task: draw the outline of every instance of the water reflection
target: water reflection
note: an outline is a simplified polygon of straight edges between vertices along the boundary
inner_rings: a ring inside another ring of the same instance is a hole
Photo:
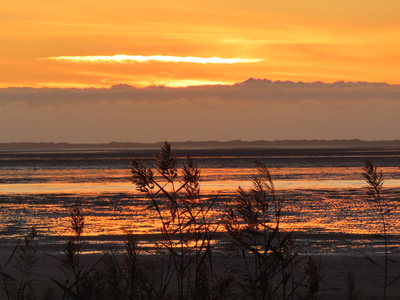
[[[85,236],[92,238],[103,237],[100,243],[110,244],[116,236],[122,237],[127,230],[143,236],[158,233],[161,225],[159,220],[152,210],[148,208],[150,203],[137,192],[129,181],[130,175],[128,168],[80,168],[60,169],[47,167],[34,169],[9,168],[0,170],[0,213],[1,219],[0,228],[2,238],[14,238],[31,226],[36,226],[41,236],[54,237],[71,235],[69,209],[74,203],[82,203],[85,219]],[[328,253],[332,251],[342,251],[356,247],[370,247],[371,243],[379,251],[381,244],[380,240],[375,241],[353,237],[349,239],[324,239],[330,234],[368,235],[381,233],[381,223],[377,209],[365,195],[365,183],[360,176],[360,167],[303,167],[276,167],[270,169],[278,194],[284,202],[281,225],[283,229],[309,235],[302,243],[306,244],[312,237],[313,243],[308,248]],[[235,168],[204,167],[202,171],[201,190],[205,198],[217,197],[216,205],[211,214],[214,223],[219,222],[227,205],[233,202],[238,185],[248,189],[257,171],[254,167],[236,167],[241,164],[236,163]],[[397,208],[400,183],[398,167],[382,167],[386,179],[384,185],[384,197],[386,205],[397,207],[387,218],[389,234],[396,235],[400,227],[399,212]],[[314,238],[320,234],[324,234],[323,239]]]

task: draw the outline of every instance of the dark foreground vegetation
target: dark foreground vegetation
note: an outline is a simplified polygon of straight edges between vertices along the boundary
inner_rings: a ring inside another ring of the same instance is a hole
[[[0,266],[1,284],[1,299],[304,299],[324,299],[320,284],[324,281],[324,270],[320,260],[314,256],[299,256],[291,233],[280,230],[281,215],[284,205],[276,191],[269,169],[263,164],[258,165],[258,176],[254,179],[252,188],[248,190],[239,187],[234,204],[227,206],[223,218],[217,221],[213,213],[213,207],[218,195],[213,198],[202,196],[200,189],[201,171],[188,154],[183,163],[178,163],[169,143],[165,143],[155,158],[155,167],[150,167],[137,160],[132,161],[132,182],[138,191],[148,198],[151,204],[148,208],[157,214],[160,224],[160,232],[150,251],[143,251],[134,232],[127,232],[122,253],[110,249],[101,254],[84,254],[85,213],[81,205],[73,206],[70,211],[72,237],[66,244],[62,253],[55,255],[46,255],[58,265],[58,273],[48,273],[39,265],[37,232],[34,227],[18,242],[10,255]],[[372,272],[380,272],[383,279],[379,299],[388,299],[387,290],[398,282],[398,277],[389,277],[389,269],[393,263],[388,250],[386,215],[394,210],[385,206],[381,192],[383,185],[383,174],[371,163],[367,161],[362,171],[367,184],[372,205],[376,207],[382,227],[382,236],[384,240],[384,261],[371,257],[366,257],[370,262]],[[346,299],[370,299],[360,298],[355,274],[349,268],[343,276],[347,284]],[[225,232],[222,242],[216,243],[219,232]]]

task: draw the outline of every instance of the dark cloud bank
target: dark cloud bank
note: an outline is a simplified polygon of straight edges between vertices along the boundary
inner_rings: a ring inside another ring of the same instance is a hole
[[[249,79],[243,82],[230,86],[208,86],[177,88],[157,87],[137,88],[125,85],[119,85],[106,89],[94,89],[12,88],[0,89],[0,142],[52,142],[101,143],[115,141],[155,142],[165,140],[181,141],[192,140],[218,140],[222,141],[235,140],[332,139],[390,140],[399,138],[400,119],[397,114],[400,109],[400,86],[383,83],[346,82],[327,83],[317,82],[313,83],[272,81],[266,80]]]

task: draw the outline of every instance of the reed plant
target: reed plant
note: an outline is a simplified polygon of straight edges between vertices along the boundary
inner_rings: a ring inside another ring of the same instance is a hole
[[[131,232],[127,232],[127,237],[125,241],[125,250],[123,256],[122,272],[124,280],[126,283],[126,299],[131,300],[136,299],[136,295],[137,295],[141,280],[141,275],[142,271],[139,267],[139,261],[138,263],[139,258],[140,250],[138,246],[138,242],[134,236]]]
[[[142,277],[142,271],[139,265],[139,258],[140,250],[138,246],[138,242],[132,232],[127,231],[124,248],[122,255],[111,250],[104,253],[103,263],[104,267],[102,274],[102,278],[104,282],[104,292],[103,299],[126,300],[141,299],[143,295],[141,287],[143,282]]]
[[[70,210],[70,223],[73,234],[65,246],[62,256],[58,258],[61,263],[61,267],[64,275],[64,282],[58,279],[52,278],[52,281],[63,290],[63,299],[68,299],[70,298],[79,300],[102,299],[99,295],[102,293],[101,276],[97,267],[102,258],[98,259],[93,263],[89,261],[82,261],[83,235],[85,224],[85,218],[81,204],[76,204]]]
[[[304,299],[315,300],[319,299],[320,285],[323,278],[321,263],[316,261],[316,259],[310,256],[309,256],[304,265],[305,279],[305,284],[307,288],[307,297]]]
[[[200,181],[201,171],[189,155],[184,159],[182,168],[178,169],[178,162],[169,142],[165,142],[160,151],[155,157],[155,166],[151,168],[137,160],[132,160],[132,181],[138,191],[142,193],[151,203],[149,207],[154,210],[160,223],[160,240],[155,243],[157,250],[157,261],[156,265],[160,266],[158,274],[152,274],[160,278],[155,282],[148,281],[147,285],[152,288],[156,298],[161,299],[167,297],[168,290],[172,285],[177,292],[176,299],[211,299],[213,274],[212,263],[212,239],[219,225],[211,224],[210,213],[216,198],[206,199],[200,195]],[[155,272],[155,268],[150,271]]]
[[[35,277],[35,270],[37,262],[37,251],[38,247],[37,242],[37,231],[35,227],[32,227],[22,240],[20,239],[17,243],[4,267],[0,265],[0,273],[2,277],[6,296],[8,300],[13,300],[34,299],[35,297],[34,283]],[[8,269],[11,266],[13,270]]]
[[[283,233],[280,228],[282,201],[277,195],[271,175],[267,167],[260,163],[258,169],[259,176],[253,179],[253,187],[247,191],[239,187],[236,199],[236,204],[228,207],[225,222],[225,228],[231,241],[240,252],[245,266],[245,275],[237,282],[241,289],[252,299],[272,299],[278,297],[282,299],[292,299],[299,283],[294,283],[292,269],[297,253],[294,248],[290,232]]]
[[[382,267],[373,257],[367,256],[368,259],[382,270],[384,275],[383,294],[382,299],[386,299],[387,289],[392,284],[400,279],[400,275],[392,280],[393,281],[388,282],[389,266],[389,262],[395,262],[389,258],[388,236],[388,224],[386,218],[395,208],[394,206],[389,206],[386,204],[382,195],[383,183],[384,183],[383,172],[376,167],[375,167],[373,163],[367,160],[364,165],[362,175],[367,183],[367,194],[371,197],[372,201],[373,208],[377,210],[380,220],[382,227],[382,233],[384,241],[384,266]]]
[[[294,269],[299,261],[291,233],[281,230],[281,221],[284,202],[277,192],[269,170],[263,163],[258,165],[258,175],[254,178],[252,187],[247,190],[239,187],[234,202],[229,204],[222,222],[230,242],[241,258],[244,266],[243,271],[239,276],[217,276],[213,267],[214,257],[213,242],[221,221],[211,216],[217,197],[206,198],[201,193],[200,187],[201,171],[188,154],[183,161],[177,159],[169,143],[165,142],[159,153],[155,157],[154,166],[149,166],[138,160],[132,160],[132,182],[136,188],[150,202],[148,209],[154,212],[160,224],[160,238],[154,242],[154,250],[143,256],[136,235],[127,231],[123,254],[109,250],[93,262],[83,257],[84,247],[85,216],[82,204],[74,205],[70,210],[70,227],[72,234],[59,259],[64,278],[52,278],[52,282],[62,291],[62,299],[96,300],[109,299],[122,300],[145,299],[230,299],[229,292],[233,281],[246,298],[261,300],[274,299],[319,299],[322,274],[321,266],[310,256],[304,264],[304,277],[299,279],[294,276]],[[3,282],[2,287],[7,300],[23,300],[36,299],[35,287],[37,259],[37,231],[32,227],[24,238],[18,241],[7,263],[0,266],[0,275]],[[367,258],[382,269],[384,282],[382,299],[387,298],[387,288],[400,278],[396,277],[389,281],[389,266],[392,261],[389,257],[387,216],[396,208],[388,205],[383,196],[384,174],[367,160],[361,172],[368,185],[367,190],[371,204],[378,213],[384,241],[384,265],[382,266],[372,257]],[[349,272],[346,279],[348,299],[357,299],[354,274]],[[50,286],[43,293],[43,299],[59,299]],[[306,287],[307,295],[296,293],[300,287]]]

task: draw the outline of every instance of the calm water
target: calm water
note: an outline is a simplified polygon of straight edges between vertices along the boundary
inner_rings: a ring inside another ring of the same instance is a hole
[[[388,208],[395,208],[387,217],[393,245],[397,245],[400,228],[399,192],[400,188],[400,149],[318,149],[275,149],[192,149],[188,151],[202,170],[201,190],[206,197],[217,197],[214,215],[217,221],[234,197],[238,186],[249,188],[256,173],[256,161],[262,162],[269,168],[279,195],[284,202],[282,226],[298,233],[298,242],[309,251],[313,250],[327,252],[348,251],[355,248],[379,250],[382,242],[377,234],[381,233],[381,225],[376,208],[366,195],[366,185],[361,175],[361,169],[367,158],[383,171],[385,177],[384,198]],[[74,151],[0,152],[0,228],[2,241],[13,240],[35,225],[41,237],[45,240],[71,234],[70,229],[69,208],[76,203],[82,203],[85,215],[85,234],[92,237],[91,243],[111,244],[119,242],[117,237],[123,235],[126,228],[142,235],[158,232],[158,221],[148,208],[149,202],[138,193],[130,181],[130,158],[140,159],[151,166],[156,150]],[[182,159],[187,151],[175,150],[178,160]]]

